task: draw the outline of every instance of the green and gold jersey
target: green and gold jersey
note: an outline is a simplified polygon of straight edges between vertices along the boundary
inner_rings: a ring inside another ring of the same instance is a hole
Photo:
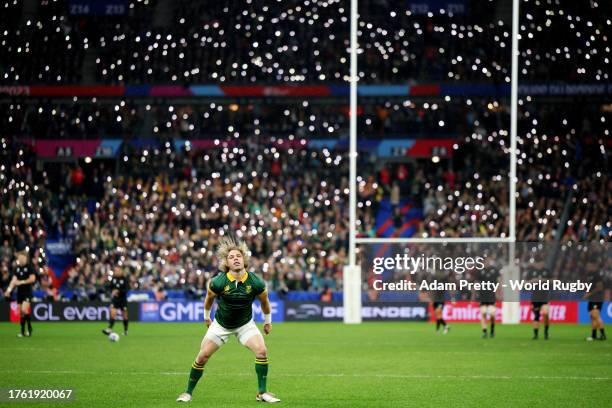
[[[252,304],[257,296],[264,292],[266,288],[265,282],[259,277],[252,273],[246,272],[241,280],[236,280],[231,273],[219,274],[212,279],[209,285],[209,290],[216,294],[217,304],[217,308],[214,317],[217,322],[225,328],[230,329],[238,328],[249,322],[252,318]]]

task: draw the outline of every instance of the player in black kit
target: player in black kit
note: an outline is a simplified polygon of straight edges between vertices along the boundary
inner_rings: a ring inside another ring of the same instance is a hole
[[[601,317],[601,312],[603,305],[605,290],[604,277],[602,272],[595,270],[588,265],[587,268],[591,269],[589,279],[593,286],[591,291],[584,296],[588,301],[588,306],[587,306],[592,325],[592,331],[591,336],[587,337],[587,341],[600,340],[607,340],[604,323]],[[597,335],[598,328],[600,333],[599,338]]]
[[[542,290],[533,290],[531,294],[533,321],[533,340],[537,340],[539,335],[540,319],[541,318],[544,325],[544,339],[549,340],[549,328],[550,324],[549,311],[549,292]],[[529,273],[529,282],[547,281],[549,280],[548,273],[543,262],[533,263],[531,271]]]
[[[28,247],[22,249],[18,248],[14,265],[12,278],[5,294],[6,297],[9,298],[13,289],[17,287],[17,302],[19,306],[21,331],[18,337],[30,337],[33,331],[31,321],[31,308],[30,304],[33,294],[33,286],[36,281],[36,272],[28,262]],[[27,323],[27,332],[26,330]]]
[[[122,267],[115,267],[112,279],[110,283],[111,295],[111,301],[109,326],[101,331],[106,335],[109,335],[112,331],[115,322],[117,310],[122,310],[124,331],[124,335],[128,335],[128,326],[129,322],[128,317],[127,303],[128,285],[128,278],[125,276]]]
[[[440,328],[443,327],[443,334],[448,334],[450,327],[446,322],[443,317],[443,313],[446,296],[446,291],[442,290],[436,290],[431,293],[431,298],[433,310],[436,320],[436,332],[439,332]],[[434,274],[434,278],[440,283],[443,284],[449,282],[448,276],[444,272],[438,271]]]
[[[496,292],[491,290],[480,290],[478,294],[480,305],[482,336],[484,338],[490,336],[492,339],[495,335],[495,325],[496,303]],[[486,282],[499,283],[499,273],[495,268],[489,267],[480,271],[478,278],[480,282]],[[490,333],[487,329],[487,323],[490,322]]]

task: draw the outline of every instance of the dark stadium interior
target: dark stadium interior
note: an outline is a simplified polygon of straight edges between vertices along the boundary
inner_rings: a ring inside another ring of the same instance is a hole
[[[146,83],[341,83],[348,71],[349,2],[345,0],[268,2],[259,0],[243,2],[208,2],[147,0],[130,2],[126,13],[102,16],[83,15],[83,10],[71,9],[69,1],[30,1],[4,0],[2,26],[3,40],[0,46],[0,83],[5,84]],[[360,77],[370,83],[397,83],[407,81],[464,81],[509,82],[511,2],[505,0],[465,1],[467,12],[419,13],[390,0],[364,0],[359,3],[360,20],[359,33],[365,47],[360,59]],[[609,49],[606,17],[610,15],[610,3],[602,2],[595,7],[587,1],[542,1],[522,3],[523,64],[520,71],[522,79],[582,82],[609,80]],[[562,11],[551,13],[549,7]]]
[[[247,407],[256,402],[282,402],[292,408],[607,407],[612,399],[612,348],[604,329],[612,323],[612,0],[0,0],[0,404],[81,408],[134,407],[163,408],[183,402],[215,407]]]
[[[132,0],[124,14],[91,16],[70,7],[70,1],[4,1],[0,1],[0,194],[0,292],[6,288],[15,246],[25,244],[32,249],[31,260],[40,271],[37,294],[48,299],[97,299],[103,296],[109,270],[117,263],[129,271],[131,289],[166,296],[200,297],[206,280],[216,272],[213,252],[220,236],[237,230],[256,256],[251,268],[260,272],[273,290],[282,293],[340,291],[348,247],[348,160],[349,104],[347,95],[301,96],[83,96],[22,94],[37,85],[130,86],[254,85],[345,86],[348,72],[348,1],[232,2]],[[479,92],[477,85],[507,86],[510,81],[510,11],[508,1],[467,1],[467,12],[419,13],[387,0],[360,1],[359,85],[452,84],[475,90],[465,95],[363,95],[359,96],[358,233],[360,237],[501,237],[508,236],[509,92]],[[524,1],[521,12],[520,85],[578,84],[604,86],[604,92],[520,92],[518,113],[517,240],[532,242],[612,242],[612,183],[610,165],[612,106],[610,102],[610,2]],[[38,147],[44,141],[94,142],[112,138],[119,144],[111,158],[71,155],[42,156]],[[50,239],[70,241],[76,260],[61,288],[46,271],[45,242]],[[383,158],[369,145],[406,140],[417,143],[446,143],[451,149],[421,155],[393,154]]]

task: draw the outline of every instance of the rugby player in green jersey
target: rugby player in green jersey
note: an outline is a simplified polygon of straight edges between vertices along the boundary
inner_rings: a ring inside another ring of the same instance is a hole
[[[204,305],[205,323],[208,328],[202,341],[200,349],[191,368],[186,391],[176,399],[180,402],[187,402],[191,401],[194,388],[203,374],[204,367],[212,355],[228,340],[231,335],[235,335],[240,343],[252,351],[255,355],[255,369],[258,381],[258,392],[255,400],[262,402],[281,402],[278,398],[271,393],[267,392],[266,384],[268,371],[268,362],[267,351],[263,337],[252,318],[252,303],[256,298],[260,300],[262,310],[264,314],[264,334],[269,334],[272,328],[271,321],[271,308],[265,283],[260,277],[246,271],[249,259],[248,250],[246,244],[229,239],[222,239],[216,252],[221,272],[210,281]],[[216,298],[217,308],[213,322],[210,317],[212,305]]]

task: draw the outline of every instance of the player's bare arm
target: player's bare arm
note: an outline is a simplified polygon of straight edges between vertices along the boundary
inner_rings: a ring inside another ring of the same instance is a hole
[[[209,289],[208,288],[206,297],[204,301],[204,303],[205,323],[207,327],[210,327],[212,321],[210,317],[211,311],[216,295],[214,292]]]
[[[6,289],[6,292],[4,292],[4,297],[9,298],[14,289],[18,286],[21,286],[20,280],[15,276],[12,277],[11,281]]]
[[[10,297],[10,295],[13,289],[17,286],[19,286],[18,281],[19,280],[15,277],[17,276],[13,276],[5,293],[5,297]]]
[[[261,304],[261,308],[264,315],[264,332],[266,335],[270,333],[272,329],[271,320],[271,307],[268,295],[268,291],[264,290],[258,297]]]

